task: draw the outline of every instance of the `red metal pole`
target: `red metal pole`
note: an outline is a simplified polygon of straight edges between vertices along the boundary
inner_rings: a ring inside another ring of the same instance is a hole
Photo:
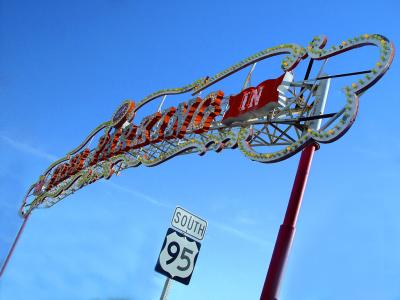
[[[309,172],[314,152],[318,146],[317,144],[311,144],[302,151],[294,183],[283,223],[280,227],[266,278],[264,284],[260,300],[277,300],[279,289],[279,287],[286,261],[289,253],[295,232],[295,228]]]
[[[21,226],[13,243],[10,250],[2,267],[0,273],[0,278],[1,278],[13,253],[17,243],[24,229],[30,214],[28,214],[24,219],[24,220]]]

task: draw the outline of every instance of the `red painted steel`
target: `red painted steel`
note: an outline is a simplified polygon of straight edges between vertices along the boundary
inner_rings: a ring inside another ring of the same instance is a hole
[[[255,87],[249,87],[237,94],[229,97],[229,107],[222,119],[222,123],[231,123],[242,118],[248,119],[250,115],[265,115],[265,110],[267,106],[276,107],[279,97],[278,87],[280,86],[284,78],[285,74],[275,79],[269,79],[264,81]]]
[[[264,284],[260,300],[277,300],[280,282],[282,278],[284,268],[291,246],[294,236],[296,224],[308,176],[313,156],[318,144],[311,144],[302,151],[295,179],[283,223],[280,227],[275,246],[271,259],[267,275]]]
[[[13,253],[17,243],[24,229],[30,214],[28,214],[24,219],[24,220],[20,228],[14,241],[10,250],[2,267],[0,273],[0,278],[1,278],[4,272],[11,257]]]

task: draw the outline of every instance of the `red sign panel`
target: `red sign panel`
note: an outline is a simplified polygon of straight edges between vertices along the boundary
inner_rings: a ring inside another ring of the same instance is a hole
[[[264,114],[274,108],[278,103],[279,92],[278,91],[278,86],[281,85],[285,74],[284,74],[279,77],[280,78],[267,80],[261,83],[256,87],[250,87],[244,90],[240,93],[229,98],[229,108],[226,112],[222,120],[222,123],[227,124],[237,121],[241,121],[250,117],[260,114]]]

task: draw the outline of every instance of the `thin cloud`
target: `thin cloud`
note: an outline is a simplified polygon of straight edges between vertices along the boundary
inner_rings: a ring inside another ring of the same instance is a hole
[[[246,216],[240,215],[241,216],[237,216],[236,219],[237,222],[244,225],[257,225],[257,223],[254,218],[251,218]]]
[[[161,202],[154,198],[148,195],[138,191],[122,186],[111,181],[107,181],[106,183],[112,187],[120,191],[127,193],[143,200],[157,206],[164,207],[169,207],[168,205],[162,202]]]
[[[217,229],[224,232],[246,241],[256,244],[263,247],[271,247],[271,242],[262,239],[252,235],[230,226],[222,223],[213,221],[209,221],[209,224],[213,224]],[[148,195],[138,191],[122,186],[111,181],[105,182],[112,187],[118,190],[129,194],[142,199],[154,205],[161,207],[171,208],[170,206]],[[247,218],[244,222],[246,223],[248,223]]]
[[[271,242],[261,239],[255,236],[249,234],[231,226],[217,222],[214,221],[213,224],[216,228],[226,233],[228,233],[248,242],[250,242],[258,245],[263,247],[267,247],[271,246]]]
[[[2,141],[18,151],[26,153],[36,157],[43,158],[51,162],[57,160],[57,157],[53,155],[43,151],[28,144],[20,142],[10,138],[10,137],[4,135],[0,135],[0,138]]]

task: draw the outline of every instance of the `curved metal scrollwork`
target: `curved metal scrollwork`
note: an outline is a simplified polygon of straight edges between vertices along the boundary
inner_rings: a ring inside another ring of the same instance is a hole
[[[364,34],[326,49],[327,39],[322,36],[315,37],[309,45],[305,48],[295,44],[286,44],[266,49],[255,54],[211,77],[202,78],[184,87],[158,91],[146,97],[135,105],[133,101],[125,101],[116,111],[111,120],[103,123],[93,130],[80,145],[50,166],[29,189],[20,210],[22,216],[28,215],[34,208],[51,206],[81,188],[102,178],[109,178],[125,169],[142,165],[155,166],[178,155],[197,153],[202,155],[211,150],[219,152],[225,149],[239,148],[244,155],[255,161],[267,163],[280,161],[294,155],[311,142],[327,143],[335,141],[347,132],[356,118],[359,104],[359,96],[380,79],[389,68],[394,56],[394,45],[386,38],[377,34]],[[330,76],[323,74],[322,67],[315,78],[295,80],[292,72],[300,62],[308,57],[313,61],[322,61],[324,66],[328,58],[365,46],[375,46],[381,51],[373,69],[349,74],[363,76],[343,87],[344,97],[344,106],[335,113],[321,115],[315,110],[322,96],[318,94],[319,88],[324,80],[341,76]],[[281,64],[283,75],[276,79],[267,80],[256,87],[247,88],[236,95],[227,96],[221,91],[211,93],[202,99],[198,96],[199,92],[250,65],[277,55],[285,55]],[[145,118],[138,124],[134,124],[135,114],[142,106],[162,96],[187,93],[190,92],[196,97],[175,107],[170,107]],[[90,149],[91,142],[98,136],[98,143]],[[318,128],[310,125],[314,122],[322,123]]]

